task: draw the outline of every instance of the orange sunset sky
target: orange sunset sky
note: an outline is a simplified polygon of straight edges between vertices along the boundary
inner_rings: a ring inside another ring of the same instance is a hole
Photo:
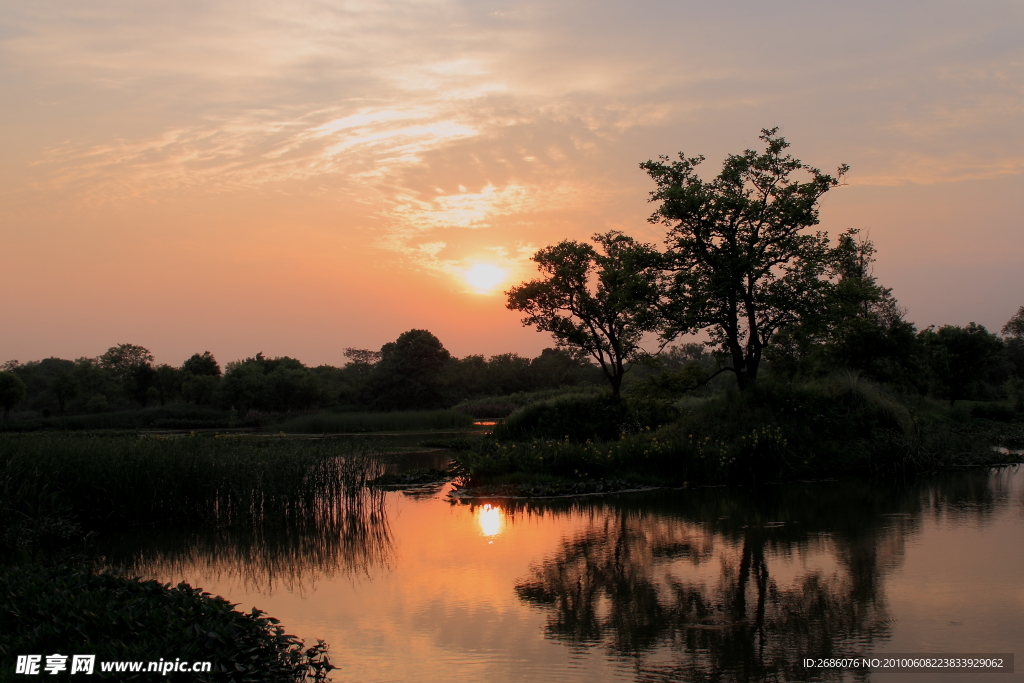
[[[120,342],[145,345],[159,361],[177,365],[194,352],[210,349],[222,363],[257,353],[294,356],[309,364],[344,364],[344,347],[378,348],[409,328],[428,328],[455,354],[538,353],[551,339],[520,325],[517,313],[506,310],[501,291],[533,274],[529,256],[544,245],[615,228],[656,243],[663,231],[647,223],[651,182],[637,164],[660,154],[705,155],[704,176],[715,175],[725,154],[757,146],[760,127],[780,126],[795,156],[826,171],[850,163],[849,183],[824,197],[821,226],[833,235],[849,227],[866,230],[879,248],[876,274],[919,325],[981,323],[996,332],[1024,302],[1024,7],[1019,1],[846,2],[463,0],[296,1],[2,0],[0,15],[0,321],[0,360],[93,356]]]

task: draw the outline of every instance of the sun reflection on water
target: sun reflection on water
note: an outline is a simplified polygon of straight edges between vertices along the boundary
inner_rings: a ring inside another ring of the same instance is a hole
[[[500,533],[503,527],[504,523],[503,511],[498,507],[486,504],[477,510],[477,521],[480,527],[482,535],[489,537],[493,537]]]

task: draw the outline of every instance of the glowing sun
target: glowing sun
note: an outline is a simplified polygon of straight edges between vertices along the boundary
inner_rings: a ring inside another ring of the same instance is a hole
[[[467,270],[464,274],[465,281],[478,293],[489,293],[508,277],[506,270],[489,263],[477,263]]]

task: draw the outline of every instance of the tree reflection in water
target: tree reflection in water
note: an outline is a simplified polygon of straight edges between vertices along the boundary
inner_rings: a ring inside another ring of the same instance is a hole
[[[885,575],[901,564],[906,540],[917,532],[923,514],[988,516],[1007,493],[1006,476],[974,471],[901,488],[857,482],[798,484],[752,488],[707,488],[610,499],[606,501],[512,506],[509,513],[571,512],[589,517],[586,530],[563,544],[558,552],[537,565],[515,586],[520,599],[548,611],[547,635],[574,646],[604,645],[612,656],[633,659],[638,681],[775,681],[841,679],[839,672],[804,669],[803,657],[840,657],[864,653],[874,643],[888,639],[890,630],[883,584]]]
[[[300,593],[318,580],[340,574],[367,574],[376,567],[388,567],[392,561],[393,549],[383,490],[364,488],[346,495],[322,497],[298,514],[265,515],[247,524],[183,528],[114,539],[101,547],[103,563],[129,573],[153,577],[200,576],[217,581],[228,578],[237,581],[247,590],[270,594],[280,587]]]

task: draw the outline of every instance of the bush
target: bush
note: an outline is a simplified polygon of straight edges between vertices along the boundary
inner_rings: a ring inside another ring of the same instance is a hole
[[[970,413],[972,417],[1001,422],[1011,422],[1017,417],[1016,412],[1012,407],[996,403],[978,403],[971,406]]]
[[[463,403],[457,406],[456,410],[467,413],[476,419],[501,418],[507,417],[516,410],[520,408],[521,404],[507,400],[503,401],[500,399],[484,399],[476,401]]]
[[[368,413],[323,413],[296,417],[279,424],[279,430],[289,433],[359,433],[389,431],[423,430],[467,428],[473,426],[473,417],[466,413],[456,410],[439,410],[435,411],[411,411]]]
[[[277,620],[254,608],[249,614],[233,609],[236,605],[182,583],[176,586],[84,570],[65,565],[54,568],[18,566],[0,570],[0,611],[6,615],[5,636],[0,642],[0,678],[13,679],[16,654],[96,654],[96,677],[130,681],[153,680],[153,674],[101,672],[99,662],[175,660],[212,662],[211,673],[169,673],[160,680],[177,681],[240,681],[295,682],[326,679],[331,666],[325,654],[327,646],[321,642],[307,649],[301,640],[287,634]]]
[[[485,397],[465,400],[456,405],[454,409],[471,414],[475,419],[498,418],[507,417],[520,408],[536,403],[561,397],[599,394],[604,392],[591,385],[583,385],[533,391],[524,391],[505,395]]]
[[[1018,377],[1012,377],[1005,383],[1004,388],[1014,410],[1019,413],[1024,413],[1024,378]]]
[[[495,426],[494,435],[497,440],[564,439],[574,442],[599,441],[614,441],[625,435],[655,428],[678,417],[679,413],[669,402],[644,399],[617,399],[605,394],[571,394],[528,405],[514,413],[503,423]]]

